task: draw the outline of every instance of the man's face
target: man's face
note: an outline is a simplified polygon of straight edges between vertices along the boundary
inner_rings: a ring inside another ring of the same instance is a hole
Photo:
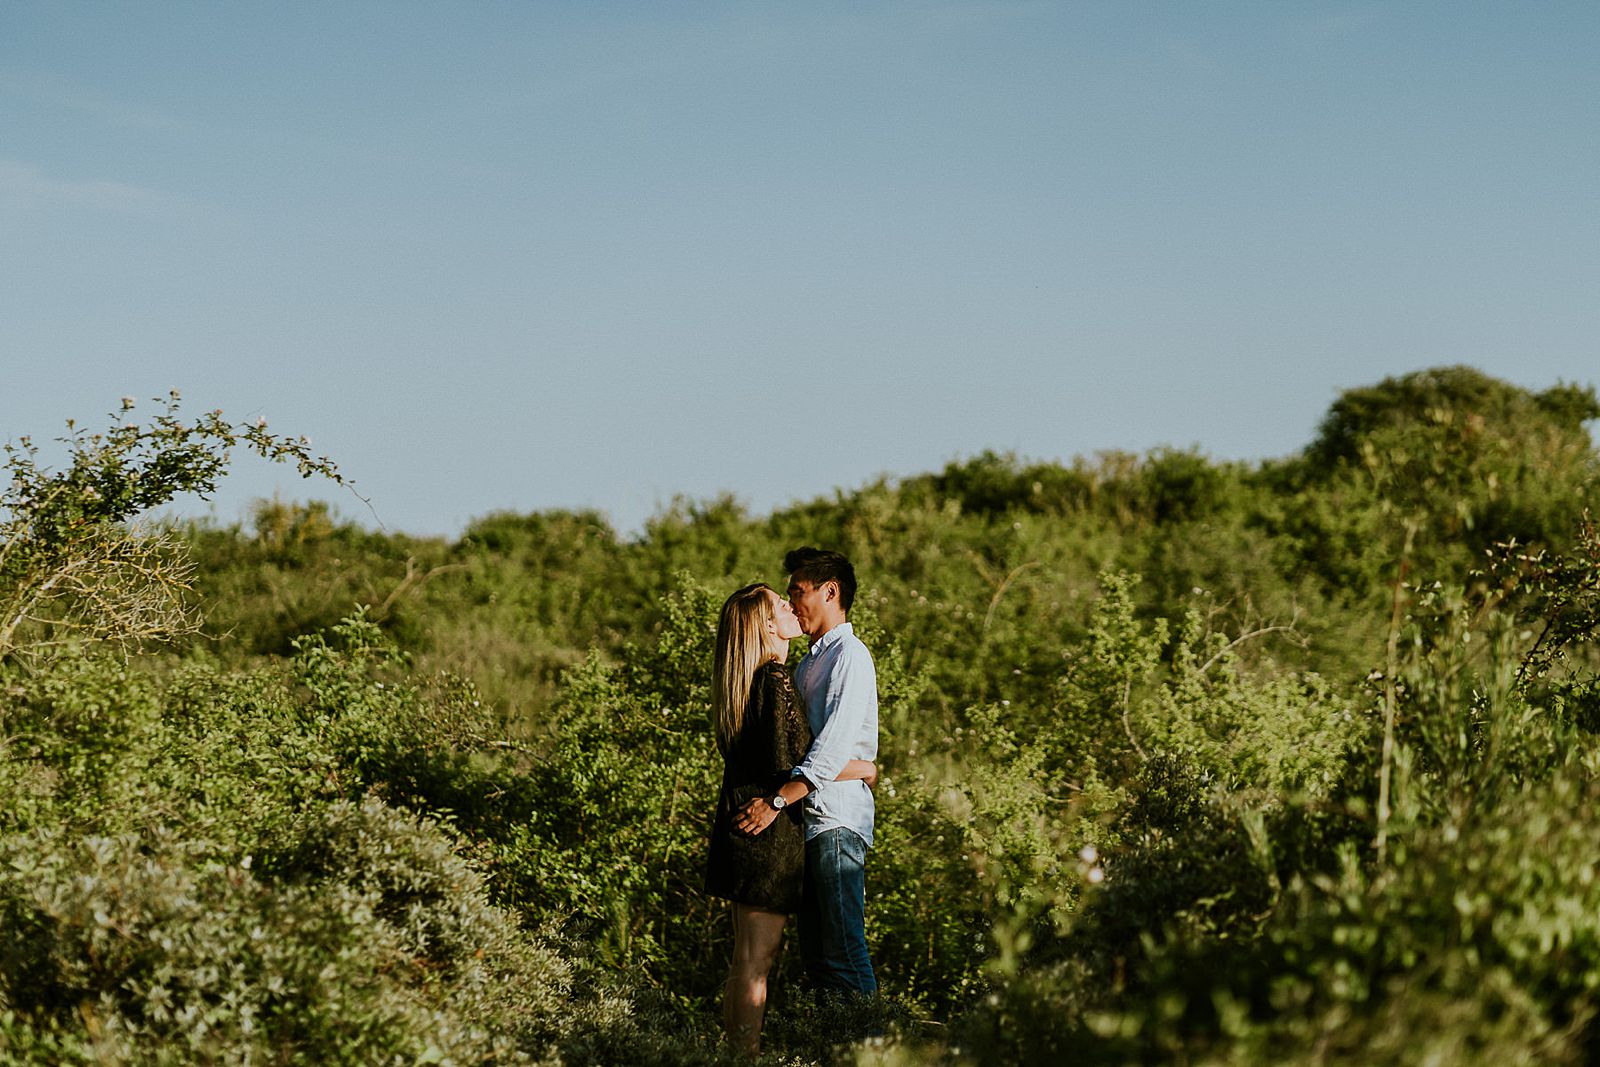
[[[787,589],[788,599],[803,632],[814,637],[824,623],[824,608],[829,598],[828,593],[837,587],[830,581],[819,586],[797,579],[791,581]]]

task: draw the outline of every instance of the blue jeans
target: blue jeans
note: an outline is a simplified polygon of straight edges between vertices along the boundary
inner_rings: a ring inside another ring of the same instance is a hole
[[[864,869],[867,847],[863,839],[851,830],[835,827],[807,841],[804,889],[798,925],[799,944],[805,969],[813,984],[822,989],[865,995],[876,992],[877,983],[867,949],[864,932]]]

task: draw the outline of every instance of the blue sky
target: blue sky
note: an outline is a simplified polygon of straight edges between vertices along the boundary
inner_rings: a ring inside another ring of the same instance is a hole
[[[598,506],[627,531],[672,498],[732,491],[757,511],[995,448],[1041,459],[1169,444],[1232,459],[1283,455],[1303,445],[1339,390],[1430,365],[1465,362],[1529,387],[1600,380],[1600,4],[1041,3],[4,3],[0,15],[0,437],[47,436],[71,416],[94,424],[124,396],[182,390],[189,404],[310,436],[354,478],[388,528],[449,535],[490,510]],[[212,508],[232,522],[253,495],[339,497],[270,468],[244,463]]]

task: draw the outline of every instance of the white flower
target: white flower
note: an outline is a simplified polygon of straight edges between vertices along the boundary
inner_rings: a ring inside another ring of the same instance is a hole
[[[1098,857],[1097,849],[1091,843],[1083,847],[1078,854],[1080,859],[1087,864],[1094,864]]]
[[[1091,868],[1086,875],[1088,881],[1092,884],[1099,884],[1104,880],[1105,874],[1101,867],[1096,866]]]

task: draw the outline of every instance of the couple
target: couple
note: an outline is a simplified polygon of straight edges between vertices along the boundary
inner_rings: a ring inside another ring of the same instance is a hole
[[[878,988],[864,938],[864,862],[873,834],[877,744],[877,692],[873,659],[846,619],[857,587],[853,567],[842,554],[806,547],[787,553],[788,601],[760,582],[730,595],[719,617],[713,681],[716,739],[726,765],[712,832],[706,892],[732,901],[734,952],[725,989],[724,1022],[733,1044],[752,1055],[758,1053],[769,973],[776,961],[787,916],[797,912],[801,953],[808,978],[821,990],[867,996]],[[810,648],[791,676],[786,663],[789,641],[803,633],[810,639]]]

